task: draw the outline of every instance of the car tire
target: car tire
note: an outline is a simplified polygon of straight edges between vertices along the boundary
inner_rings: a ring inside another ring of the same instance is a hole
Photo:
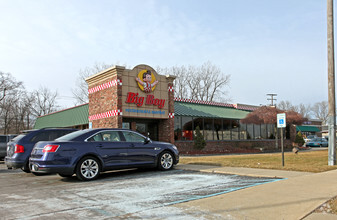
[[[165,151],[161,153],[158,158],[158,164],[157,166],[159,170],[163,170],[164,171],[169,170],[173,168],[174,160],[173,154],[172,153],[168,151]]]
[[[72,173],[71,175],[69,174],[62,174],[58,173],[59,176],[66,178],[72,177]]]
[[[27,162],[22,168],[21,166],[21,170],[26,173],[30,173],[31,172],[29,168],[29,163]]]
[[[76,175],[78,179],[84,181],[88,181],[92,180],[97,179],[100,173],[101,166],[99,162],[95,157],[89,156],[81,159],[78,163],[76,167]]]
[[[38,176],[43,176],[48,174],[46,173],[41,173],[35,172],[31,172],[33,175]]]

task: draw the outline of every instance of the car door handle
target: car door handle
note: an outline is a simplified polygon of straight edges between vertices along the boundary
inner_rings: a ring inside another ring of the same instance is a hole
[[[104,145],[100,144],[95,147],[97,147],[102,148],[103,146]]]
[[[136,146],[132,143],[131,145],[130,143],[130,147],[134,147]]]

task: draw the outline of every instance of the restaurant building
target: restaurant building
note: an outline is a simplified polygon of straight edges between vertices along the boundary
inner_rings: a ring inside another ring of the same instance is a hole
[[[197,127],[199,127],[207,143],[204,153],[219,152],[239,152],[249,150],[256,150],[257,146],[254,141],[263,139],[268,143],[266,145],[274,146],[274,142],[267,139],[274,137],[275,125],[266,125],[243,124],[239,122],[258,106],[209,102],[187,99],[179,99],[174,97],[174,91],[173,87],[175,76],[169,75],[160,75],[151,67],[147,65],[138,65],[131,70],[121,66],[115,66],[87,78],[89,99],[89,103],[42,116],[38,118],[35,125],[35,129],[46,127],[72,127],[80,129],[91,128],[123,128],[135,130],[155,140],[174,143],[179,147],[182,152],[194,152],[192,141]]]

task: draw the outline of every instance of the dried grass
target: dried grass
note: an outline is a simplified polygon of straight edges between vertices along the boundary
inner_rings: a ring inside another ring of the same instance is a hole
[[[180,164],[203,164],[220,166],[239,167],[261,168],[268,169],[274,169],[295,171],[312,172],[322,172],[330,170],[337,169],[337,166],[328,166],[328,150],[321,150],[319,151],[311,151],[309,152],[301,151],[296,154],[291,152],[287,152],[284,154],[285,162],[284,161],[285,167],[282,166],[282,157],[281,153],[261,154],[230,155],[212,156],[182,156],[180,160]]]

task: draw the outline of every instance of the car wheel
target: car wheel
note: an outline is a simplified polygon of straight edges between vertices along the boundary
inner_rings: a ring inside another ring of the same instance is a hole
[[[29,168],[29,163],[27,162],[22,168],[21,166],[21,170],[27,173],[30,173],[31,172]]]
[[[168,151],[164,151],[166,152],[161,153],[159,157],[158,164],[158,168],[161,170],[170,170],[173,166],[174,161],[173,156],[174,155],[170,152]]]
[[[72,173],[71,175],[67,174],[62,174],[58,173],[59,176],[67,178],[70,177],[72,177]]]
[[[77,165],[76,170],[76,175],[79,180],[80,180],[86,181],[91,180],[97,179],[100,173],[100,164],[96,158],[89,156],[91,157],[85,157],[81,159]]]

